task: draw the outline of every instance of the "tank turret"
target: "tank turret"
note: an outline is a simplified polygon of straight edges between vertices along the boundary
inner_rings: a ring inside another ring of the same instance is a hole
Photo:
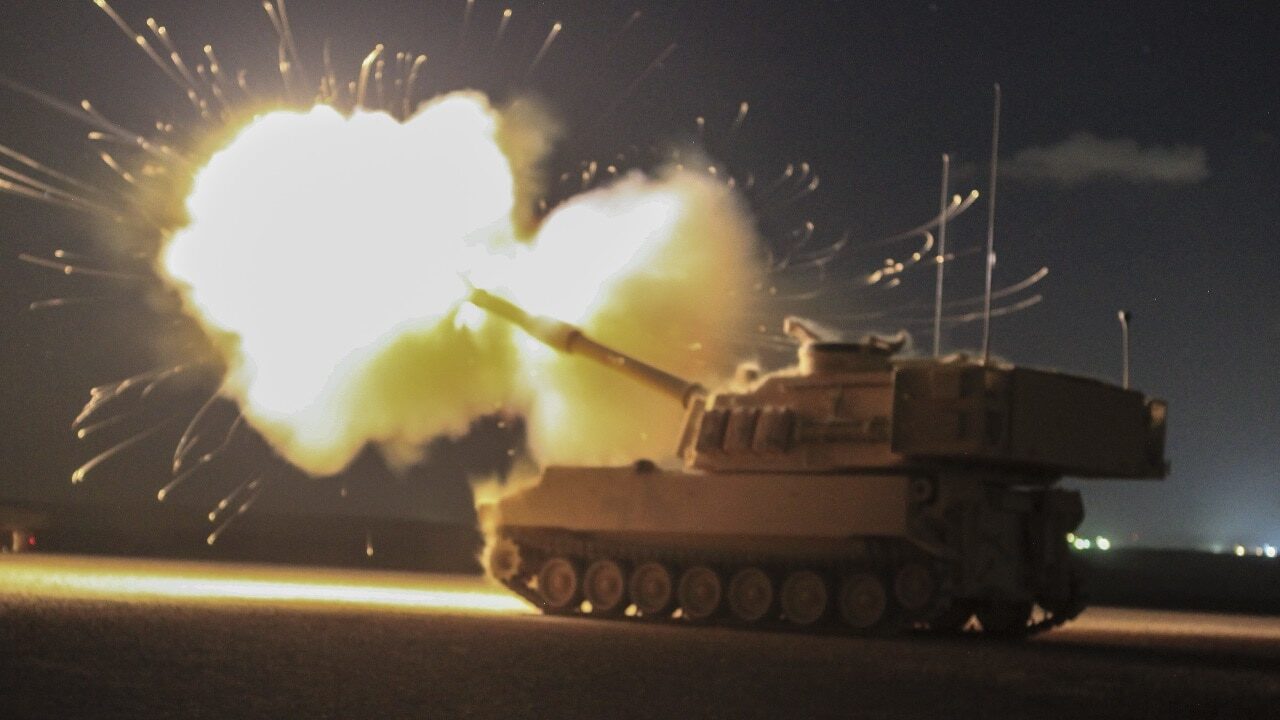
[[[686,470],[665,470],[645,460],[628,467],[547,467],[538,484],[481,509],[493,531],[486,557],[490,574],[548,612],[759,624],[801,627],[827,622],[861,633],[918,626],[952,630],[975,624],[990,633],[1023,634],[1065,622],[1084,608],[1079,578],[1065,539],[1084,518],[1079,493],[1054,487],[1059,478],[1162,478],[1168,469],[1164,458],[1165,404],[1123,387],[1051,371],[976,362],[960,355],[944,359],[898,359],[902,343],[876,337],[852,344],[803,339],[795,366],[750,379],[745,387],[715,393],[596,342],[569,324],[535,316],[490,293],[475,291],[471,302],[514,323],[558,351],[590,357],[685,404],[686,418],[679,449]]]

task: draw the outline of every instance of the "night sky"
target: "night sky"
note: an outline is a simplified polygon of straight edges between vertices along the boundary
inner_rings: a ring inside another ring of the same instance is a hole
[[[735,175],[770,183],[790,163],[810,162],[822,183],[813,194],[790,203],[785,193],[752,198],[774,253],[787,252],[789,232],[808,219],[815,224],[814,250],[848,233],[851,241],[814,300],[771,303],[767,322],[794,311],[854,335],[907,327],[919,351],[928,352],[933,274],[908,273],[899,288],[856,288],[853,278],[914,250],[918,240],[871,248],[874,241],[922,223],[937,211],[941,153],[952,153],[954,192],[986,191],[993,82],[1004,88],[995,285],[1008,286],[1047,265],[1049,277],[1015,300],[1041,293],[1043,303],[993,322],[993,352],[1015,362],[1120,380],[1120,308],[1133,312],[1133,385],[1170,403],[1168,481],[1085,483],[1087,530],[1154,545],[1280,544],[1280,242],[1280,136],[1278,128],[1280,8],[1270,3],[1085,4],[1047,9],[1028,3],[520,2],[501,43],[494,43],[501,3],[478,0],[464,28],[464,0],[290,0],[288,6],[303,57],[317,60],[326,37],[340,71],[350,76],[373,44],[431,55],[427,92],[476,87],[498,95],[537,94],[560,114],[569,130],[552,172],[637,149],[698,146]],[[110,507],[151,497],[163,482],[174,437],[162,434],[113,460],[82,487],[71,488],[69,473],[110,442],[76,444],[68,428],[93,385],[125,377],[171,356],[182,332],[124,283],[76,280],[17,261],[19,252],[111,254],[100,227],[73,214],[0,195],[0,332],[5,350],[0,365],[0,499],[72,500]],[[0,5],[0,75],[73,103],[85,98],[124,126],[147,130],[157,118],[196,128],[183,96],[91,3],[18,0]],[[474,439],[439,448],[431,465],[394,479],[371,458],[343,479],[281,482],[263,505],[319,514],[341,512],[455,519],[470,515],[464,474],[501,467],[515,435],[487,426]],[[227,67],[248,69],[250,82],[274,92],[275,34],[258,0],[119,0],[112,5],[138,29],[152,14],[168,27],[189,57],[211,42]],[[96,184],[112,182],[78,125],[22,95],[0,87],[0,143]],[[201,512],[224,493],[248,459],[230,458],[224,470],[174,501]],[[967,299],[982,289],[981,255],[971,253],[949,266],[947,300]],[[982,245],[987,207],[981,202],[948,229],[948,245],[959,252]],[[27,313],[32,300],[101,294],[125,300]],[[944,350],[974,349],[980,344],[981,322],[948,327]],[[534,71],[528,65],[556,19],[565,27]],[[805,290],[808,279],[778,274],[780,290]],[[634,82],[672,43],[676,46],[658,69]],[[193,409],[178,401],[152,419]],[[743,124],[732,127],[742,101],[751,106]]]

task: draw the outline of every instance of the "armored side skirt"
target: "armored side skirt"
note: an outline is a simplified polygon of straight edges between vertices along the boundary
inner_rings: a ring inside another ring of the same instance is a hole
[[[907,533],[909,479],[905,476],[725,473],[698,474],[629,467],[552,467],[547,469],[539,485],[501,501],[501,524],[526,527],[554,527],[569,531],[686,536],[692,543],[719,536],[842,538],[857,536],[904,537]]]

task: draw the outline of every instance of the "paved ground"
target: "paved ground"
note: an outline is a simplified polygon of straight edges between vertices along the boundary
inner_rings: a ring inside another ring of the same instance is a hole
[[[942,718],[1280,717],[1280,619],[1093,608],[1077,622],[1026,643],[1001,643],[972,638],[909,637],[870,639],[554,618],[535,616],[477,580],[452,577],[30,556],[0,557],[0,718],[109,718],[682,717],[762,718],[795,717]]]

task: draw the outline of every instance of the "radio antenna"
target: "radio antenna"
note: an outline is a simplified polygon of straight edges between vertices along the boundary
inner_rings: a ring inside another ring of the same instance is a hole
[[[941,316],[942,312],[944,271],[944,267],[946,260],[946,231],[948,215],[949,175],[950,156],[944,152],[942,156],[942,172],[940,202],[940,218],[938,247],[936,259],[936,277],[935,306],[933,330],[933,355],[936,359],[940,354]]]
[[[1129,336],[1130,324],[1132,316],[1131,313],[1125,310],[1119,310],[1118,317],[1122,331],[1122,385],[1124,389],[1129,389],[1130,385],[1130,349]]]
[[[994,242],[994,230],[996,198],[1001,99],[1001,89],[998,82],[994,86],[994,99],[990,172],[990,192],[988,200],[988,217],[984,301],[982,351],[983,356],[982,365],[988,364],[990,351],[990,331],[993,267],[995,263]]]

